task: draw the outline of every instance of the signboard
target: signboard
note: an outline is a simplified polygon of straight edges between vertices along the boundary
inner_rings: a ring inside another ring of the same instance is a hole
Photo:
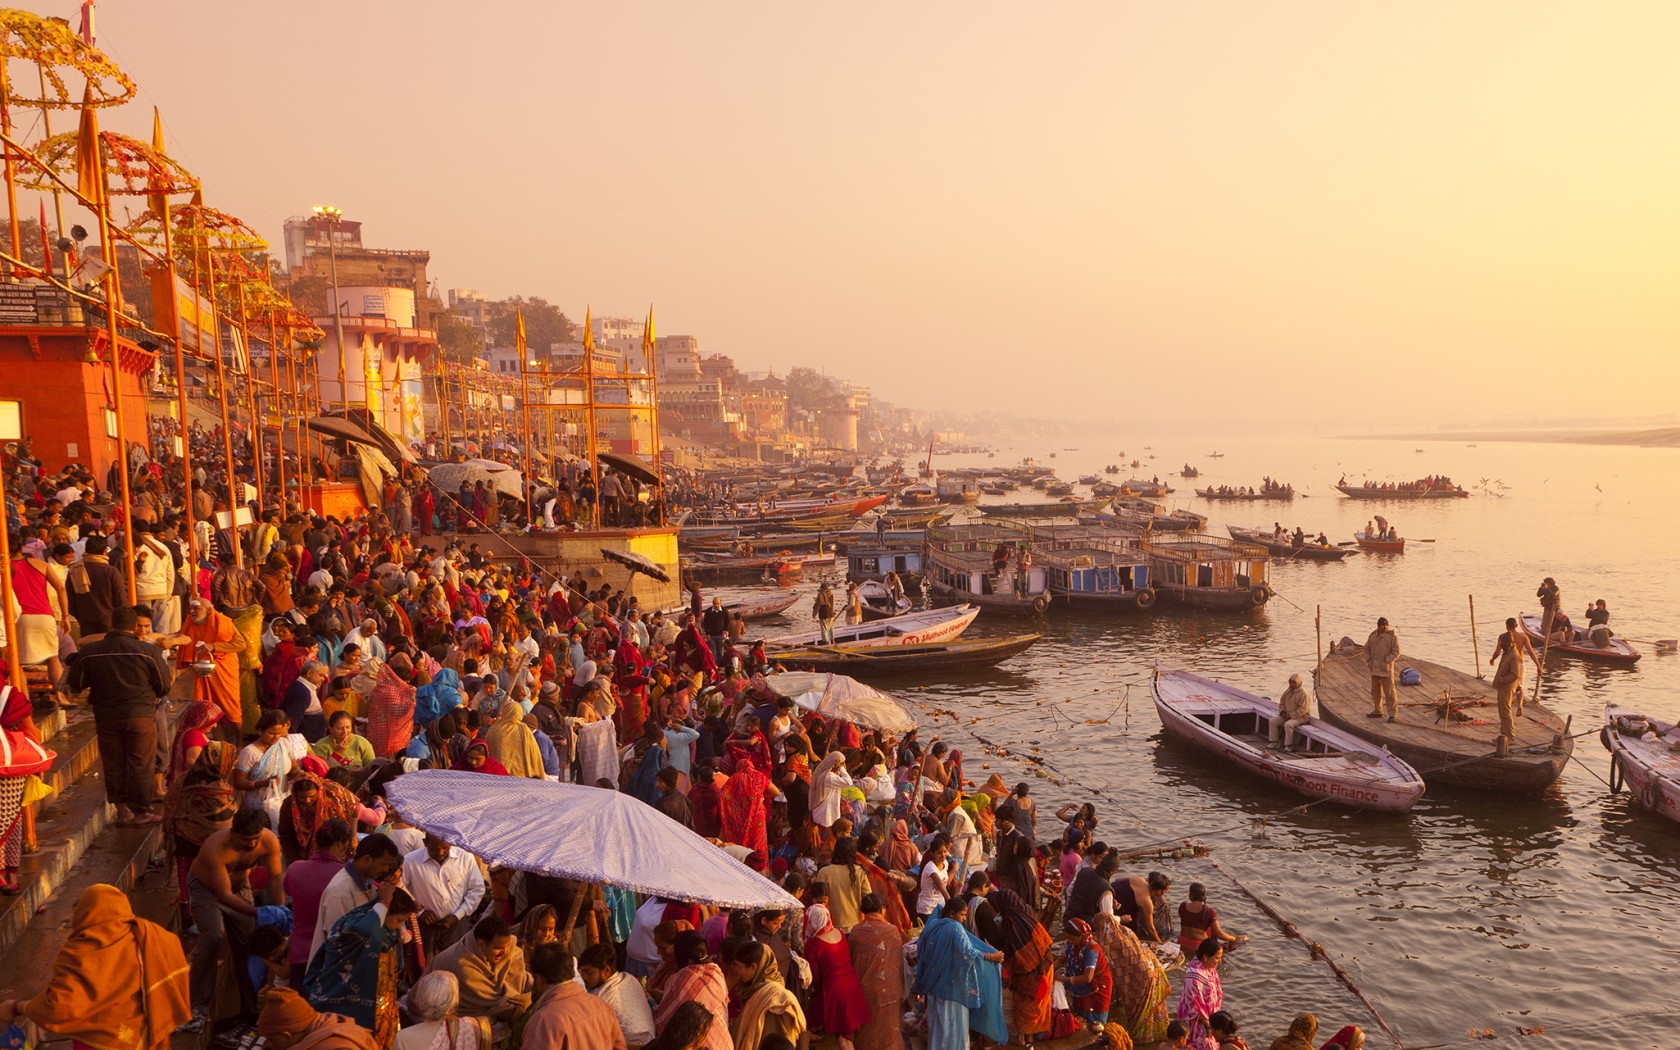
[[[248,506],[241,506],[232,513],[237,515],[238,525],[251,525],[255,521]],[[232,518],[229,511],[216,511],[215,516],[218,528],[223,530],[230,529]]]
[[[0,284],[0,324],[35,324],[38,318],[35,286],[16,284]]]

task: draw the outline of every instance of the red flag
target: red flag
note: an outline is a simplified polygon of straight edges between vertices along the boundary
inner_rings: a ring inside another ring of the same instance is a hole
[[[96,38],[94,0],[83,0],[81,5],[79,35],[84,43],[91,47],[95,46]]]
[[[43,197],[39,200],[40,208],[40,233],[43,251],[43,262],[42,269],[44,273],[50,274],[54,271],[52,251],[48,232],[47,219]]]

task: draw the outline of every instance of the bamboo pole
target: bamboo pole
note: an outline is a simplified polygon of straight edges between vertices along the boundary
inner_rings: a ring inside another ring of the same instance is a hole
[[[238,327],[245,349],[245,372],[246,398],[251,414],[250,428],[248,434],[253,456],[253,470],[258,496],[257,501],[259,510],[264,506],[266,489],[263,465],[263,433],[264,427],[257,410],[257,380],[250,370],[251,340],[247,316],[245,292],[245,282],[242,278],[237,282],[238,302]],[[271,360],[273,349],[271,345],[270,352]]]
[[[1322,612],[1321,605],[1315,605],[1315,625],[1317,664],[1315,672],[1315,684],[1322,678],[1322,663],[1324,651],[1322,640]]]
[[[1469,598],[1470,621],[1472,630],[1473,650],[1475,662],[1476,676],[1480,679],[1485,678],[1479,656],[1479,643],[1473,593]]]
[[[127,553],[124,559],[130,603],[138,601],[134,562],[136,547],[124,407],[118,325],[118,315],[121,300],[117,253],[113,242],[109,211],[109,197],[104,197],[94,208],[99,223],[101,251],[109,268],[105,276],[106,316],[111,376],[124,529]],[[15,231],[16,215],[12,219]]]
[[[11,686],[27,699],[28,693],[18,645],[18,628],[12,579],[13,566],[8,512],[6,502],[10,478],[0,479],[0,559],[3,559],[4,571],[0,573],[0,599],[4,604],[0,611],[5,630],[7,664]]]
[[[10,99],[8,66],[4,54],[0,52],[0,132],[4,133],[4,167],[9,217],[9,230],[11,246],[11,257],[22,258],[20,225],[17,209],[14,157],[11,141]],[[50,272],[50,260],[44,260],[44,264]],[[6,269],[10,272],[9,264]]]
[[[184,351],[182,346],[180,311],[176,290],[178,279],[170,217],[166,208],[161,220],[163,231],[165,264],[173,322],[174,349],[179,430],[185,499],[183,514],[186,547],[190,555],[191,571],[197,572],[198,559],[194,552],[195,538],[192,499],[192,475]]]

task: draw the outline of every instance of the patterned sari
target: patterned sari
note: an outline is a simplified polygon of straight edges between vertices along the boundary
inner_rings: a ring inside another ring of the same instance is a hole
[[[1189,1029],[1189,1046],[1193,1050],[1218,1050],[1216,1042],[1204,1020],[1221,1009],[1223,1004],[1222,985],[1217,969],[1205,968],[1199,959],[1192,961],[1186,969],[1182,984],[1181,996],[1177,1009],[1177,1019],[1185,1022]]]
[[[769,777],[747,760],[739,764],[720,793],[721,837],[726,842],[747,847],[763,855],[768,856],[766,797],[771,785]]]
[[[1135,934],[1112,916],[1098,914],[1092,923],[1096,941],[1106,956],[1113,978],[1113,995],[1109,1018],[1124,1027],[1137,1045],[1145,1046],[1163,1041],[1170,1019],[1168,1004],[1170,984],[1163,966],[1153,952],[1139,940]]]
[[[701,1050],[733,1050],[729,1019],[730,1004],[727,983],[720,968],[715,963],[707,962],[683,967],[671,976],[654,1014],[655,1028],[663,1031],[680,1005],[690,1001],[698,1002],[712,1014],[713,1020]]]

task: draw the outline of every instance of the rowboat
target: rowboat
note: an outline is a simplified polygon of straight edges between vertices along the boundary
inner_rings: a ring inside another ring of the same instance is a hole
[[[1420,686],[1396,686],[1400,697],[1397,722],[1367,717],[1371,709],[1371,681],[1363,647],[1344,637],[1324,658],[1317,676],[1317,698],[1323,718],[1339,728],[1383,746],[1418,769],[1431,786],[1449,785],[1505,794],[1535,795],[1556,781],[1574,748],[1564,720],[1533,700],[1516,720],[1517,735],[1505,755],[1499,755],[1496,742],[1499,732],[1493,683],[1407,654],[1400,663],[1421,675]]]
[[[732,615],[739,613],[743,620],[750,621],[766,619],[776,616],[785,611],[797,602],[801,596],[800,592],[791,590],[784,592],[738,600],[724,604],[724,610]],[[666,617],[674,617],[690,610],[688,606],[681,606],[665,610]]]
[[[1671,723],[1660,722],[1626,708],[1607,704],[1600,739],[1611,755],[1611,790],[1616,793],[1625,785],[1629,792],[1646,810],[1680,822],[1680,750],[1680,729]]]
[[[1173,492],[1170,486],[1157,480],[1146,481],[1141,479],[1133,478],[1121,483],[1120,489],[1129,494],[1147,498],[1161,498]],[[1134,461],[1133,466],[1137,465]]]
[[[1304,744],[1302,751],[1285,751],[1268,744],[1269,719],[1280,711],[1276,701],[1189,672],[1156,670],[1152,680],[1152,698],[1167,733],[1301,794],[1359,808],[1399,813],[1409,810],[1426,789],[1416,769],[1384,747],[1369,742],[1316,718],[1295,730]]]
[[[1039,639],[1039,634],[1025,634],[998,639],[960,639],[948,642],[905,645],[873,645],[841,649],[817,646],[784,649],[770,653],[772,660],[785,667],[844,674],[865,681],[881,678],[975,670],[993,666],[1022,653]]]
[[[860,646],[907,645],[948,642],[960,636],[979,614],[980,609],[970,604],[938,609],[924,610],[856,625],[836,624],[833,629],[834,642],[828,648],[851,648]],[[809,631],[767,639],[767,644],[780,648],[806,647],[824,644],[820,631]]]
[[[861,582],[857,588],[863,617],[866,621],[885,619],[911,612],[914,603],[907,597],[901,594],[895,601],[882,581],[873,579]]]
[[[692,562],[684,561],[684,570],[698,574],[713,575],[762,570],[773,574],[784,575],[800,572],[807,568],[825,568],[834,566],[836,557],[833,551],[817,553],[795,553],[787,551],[766,555],[736,555],[724,552],[697,551]]]
[[[1371,538],[1363,529],[1354,533],[1356,543],[1361,550],[1377,553],[1403,554],[1405,549],[1405,538],[1397,538],[1392,540]]]
[[[1211,501],[1292,501],[1296,495],[1292,488],[1283,488],[1263,489],[1250,492],[1240,489],[1225,491],[1211,488],[1195,488],[1196,496]]]
[[[1313,543],[1306,543],[1299,547],[1294,546],[1292,542],[1275,540],[1271,530],[1233,526],[1226,526],[1233,539],[1257,544],[1266,548],[1270,553],[1284,560],[1339,561],[1358,552],[1340,547],[1327,547]]]
[[[988,516],[1024,518],[1029,517],[1039,517],[1076,516],[1080,513],[1101,510],[1110,501],[1106,498],[1082,499],[1067,498],[1056,502],[1024,504],[1017,503],[1007,504],[979,505],[977,509]]]
[[[1409,487],[1387,487],[1368,485],[1357,486],[1341,483],[1334,486],[1348,498],[1367,500],[1406,500],[1468,498],[1470,493],[1461,487],[1450,485],[1427,486],[1420,482],[1406,483]]]
[[[1570,627],[1575,639],[1565,642],[1553,641],[1547,646],[1542,632],[1543,618],[1539,615],[1521,614],[1520,618],[1525,631],[1538,651],[1544,646],[1549,653],[1562,653],[1583,659],[1609,663],[1628,665],[1638,661],[1642,654],[1630,644],[1619,638],[1612,638],[1607,647],[1599,647],[1585,637],[1579,628]]]

